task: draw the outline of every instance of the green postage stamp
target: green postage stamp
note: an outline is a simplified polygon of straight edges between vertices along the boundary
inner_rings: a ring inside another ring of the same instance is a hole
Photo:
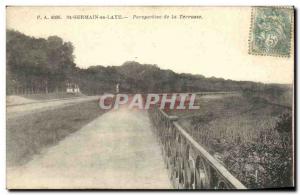
[[[283,57],[289,57],[290,55],[292,44],[294,11],[293,7],[253,7],[252,12],[250,32],[249,47],[249,54],[258,55],[263,55]]]

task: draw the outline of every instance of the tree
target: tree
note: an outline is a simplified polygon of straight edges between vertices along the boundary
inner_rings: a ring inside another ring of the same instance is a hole
[[[13,30],[7,30],[7,39],[6,43],[7,47],[7,70],[9,74],[7,85],[9,93],[26,93],[30,92],[32,93],[53,91],[59,87],[63,87],[66,80],[72,77],[73,71],[76,66],[74,62],[73,50],[74,50],[72,43],[63,41],[59,36],[51,36],[47,39],[30,37]]]

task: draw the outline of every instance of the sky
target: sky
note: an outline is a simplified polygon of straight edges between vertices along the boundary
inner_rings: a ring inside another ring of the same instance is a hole
[[[74,47],[75,62],[79,67],[86,68],[93,65],[121,65],[126,61],[136,61],[142,63],[155,64],[164,69],[170,69],[178,73],[200,74],[209,77],[221,77],[226,79],[255,81],[267,83],[293,83],[293,68],[294,64],[293,55],[289,57],[260,56],[248,54],[248,43],[251,24],[251,8],[247,7],[197,7],[151,7],[145,8],[131,7],[33,7],[7,7],[7,28],[17,30],[29,36],[46,38],[53,34],[73,43]],[[66,19],[67,16],[82,15],[96,15],[106,16],[121,15],[126,19]],[[170,16],[166,19],[133,19],[134,16]],[[190,16],[201,16],[200,19],[179,19],[179,15]],[[44,19],[45,15],[48,18],[59,15],[62,19]],[[170,19],[173,14],[178,19]]]

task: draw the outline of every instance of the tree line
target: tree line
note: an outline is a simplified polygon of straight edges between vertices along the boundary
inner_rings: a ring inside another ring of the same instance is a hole
[[[14,94],[37,93],[46,93],[56,91],[61,89],[65,86],[65,81],[69,79],[75,67],[73,52],[74,48],[71,42],[65,42],[59,37],[55,36],[51,36],[46,39],[42,38],[36,38],[27,36],[19,32],[12,30],[7,30],[6,46],[7,66],[7,94]]]
[[[257,82],[225,80],[226,79],[212,77],[208,78],[201,75],[186,74],[184,73],[180,74],[176,73],[171,70],[160,69],[157,65],[149,64],[143,64],[133,61],[129,61],[120,66],[102,66],[104,65],[91,66],[86,69],[79,68],[74,61],[74,47],[71,42],[67,42],[57,36],[51,36],[46,39],[42,38],[37,38],[28,36],[14,30],[7,30],[6,48],[7,62],[7,94],[46,93],[58,91],[65,91],[68,82],[76,83],[84,94],[90,95],[115,92],[115,85],[120,84],[120,93],[152,93],[185,92],[216,91],[243,91],[249,93],[268,91],[277,95],[285,92],[287,87],[283,85],[269,85]]]

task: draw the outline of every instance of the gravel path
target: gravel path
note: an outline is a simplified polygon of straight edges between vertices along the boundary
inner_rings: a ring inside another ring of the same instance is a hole
[[[18,167],[10,167],[7,171],[7,187],[11,189],[26,188],[47,188],[80,189],[84,188],[93,189],[141,189],[167,189],[171,187],[161,154],[161,150],[151,129],[152,127],[147,112],[136,110],[128,110],[126,107],[118,110],[108,112],[93,121],[75,133],[63,140],[57,145],[47,149],[24,166]]]

